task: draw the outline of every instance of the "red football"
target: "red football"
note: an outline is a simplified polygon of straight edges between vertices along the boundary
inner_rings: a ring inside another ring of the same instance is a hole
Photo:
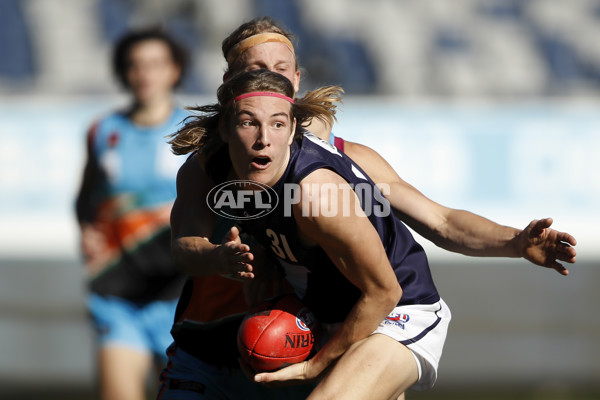
[[[303,361],[309,357],[313,350],[318,332],[318,325],[314,316],[301,302],[295,295],[285,295],[266,300],[252,310],[244,319],[240,326],[238,333],[238,348],[243,359],[247,363],[258,372],[273,371],[288,365]]]

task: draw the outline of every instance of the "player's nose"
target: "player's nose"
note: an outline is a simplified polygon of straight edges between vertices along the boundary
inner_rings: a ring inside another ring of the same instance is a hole
[[[270,135],[268,130],[268,126],[262,124],[258,131],[258,135],[256,141],[256,143],[263,147],[269,146],[270,144]]]

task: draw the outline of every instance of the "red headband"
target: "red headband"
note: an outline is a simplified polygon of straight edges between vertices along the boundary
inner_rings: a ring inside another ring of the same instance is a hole
[[[234,103],[235,102],[246,98],[258,96],[264,96],[275,97],[280,98],[294,104],[294,99],[285,95],[279,93],[273,92],[264,92],[258,91],[260,92],[251,92],[240,95],[233,99]]]

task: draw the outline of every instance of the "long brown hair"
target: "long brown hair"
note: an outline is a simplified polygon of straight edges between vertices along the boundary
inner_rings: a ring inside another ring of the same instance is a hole
[[[205,155],[209,156],[224,146],[219,135],[219,129],[230,129],[235,113],[235,103],[233,99],[242,94],[260,91],[277,93],[294,98],[294,88],[291,82],[282,75],[266,70],[256,70],[238,74],[221,85],[217,92],[218,104],[192,107],[188,108],[196,114],[186,118],[185,126],[169,137],[173,153],[180,155],[202,150]],[[325,86],[308,93],[301,99],[296,99],[295,103],[291,104],[291,112],[297,123],[297,127],[307,126],[313,118],[318,118],[327,123],[332,124],[336,119],[336,103],[341,102],[343,90],[336,86]],[[296,138],[302,137],[302,130],[297,128]]]

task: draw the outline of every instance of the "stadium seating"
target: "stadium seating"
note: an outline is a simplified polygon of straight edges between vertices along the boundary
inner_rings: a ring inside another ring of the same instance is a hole
[[[0,61],[0,94],[23,86],[30,91],[74,94],[109,93],[115,89],[107,66],[99,63],[118,36],[133,26],[163,24],[193,51],[191,73],[184,83],[183,90],[188,93],[212,94],[222,75],[224,66],[218,48],[221,39],[239,23],[259,15],[271,15],[283,23],[298,36],[298,56],[305,69],[305,88],[326,83],[341,84],[349,94],[395,95],[407,97],[483,97],[498,98],[594,95],[600,88],[600,50],[593,39],[600,34],[600,0],[571,0],[568,7],[558,7],[555,0],[462,0],[453,2],[398,0],[292,0],[288,1],[268,0],[175,0],[167,2],[148,2],[132,0],[61,0],[62,7],[55,12],[37,3],[7,0],[0,3],[0,31],[2,50]],[[77,62],[73,63],[56,42],[62,35],[49,29],[62,32],[70,38],[69,49],[77,49]]]

